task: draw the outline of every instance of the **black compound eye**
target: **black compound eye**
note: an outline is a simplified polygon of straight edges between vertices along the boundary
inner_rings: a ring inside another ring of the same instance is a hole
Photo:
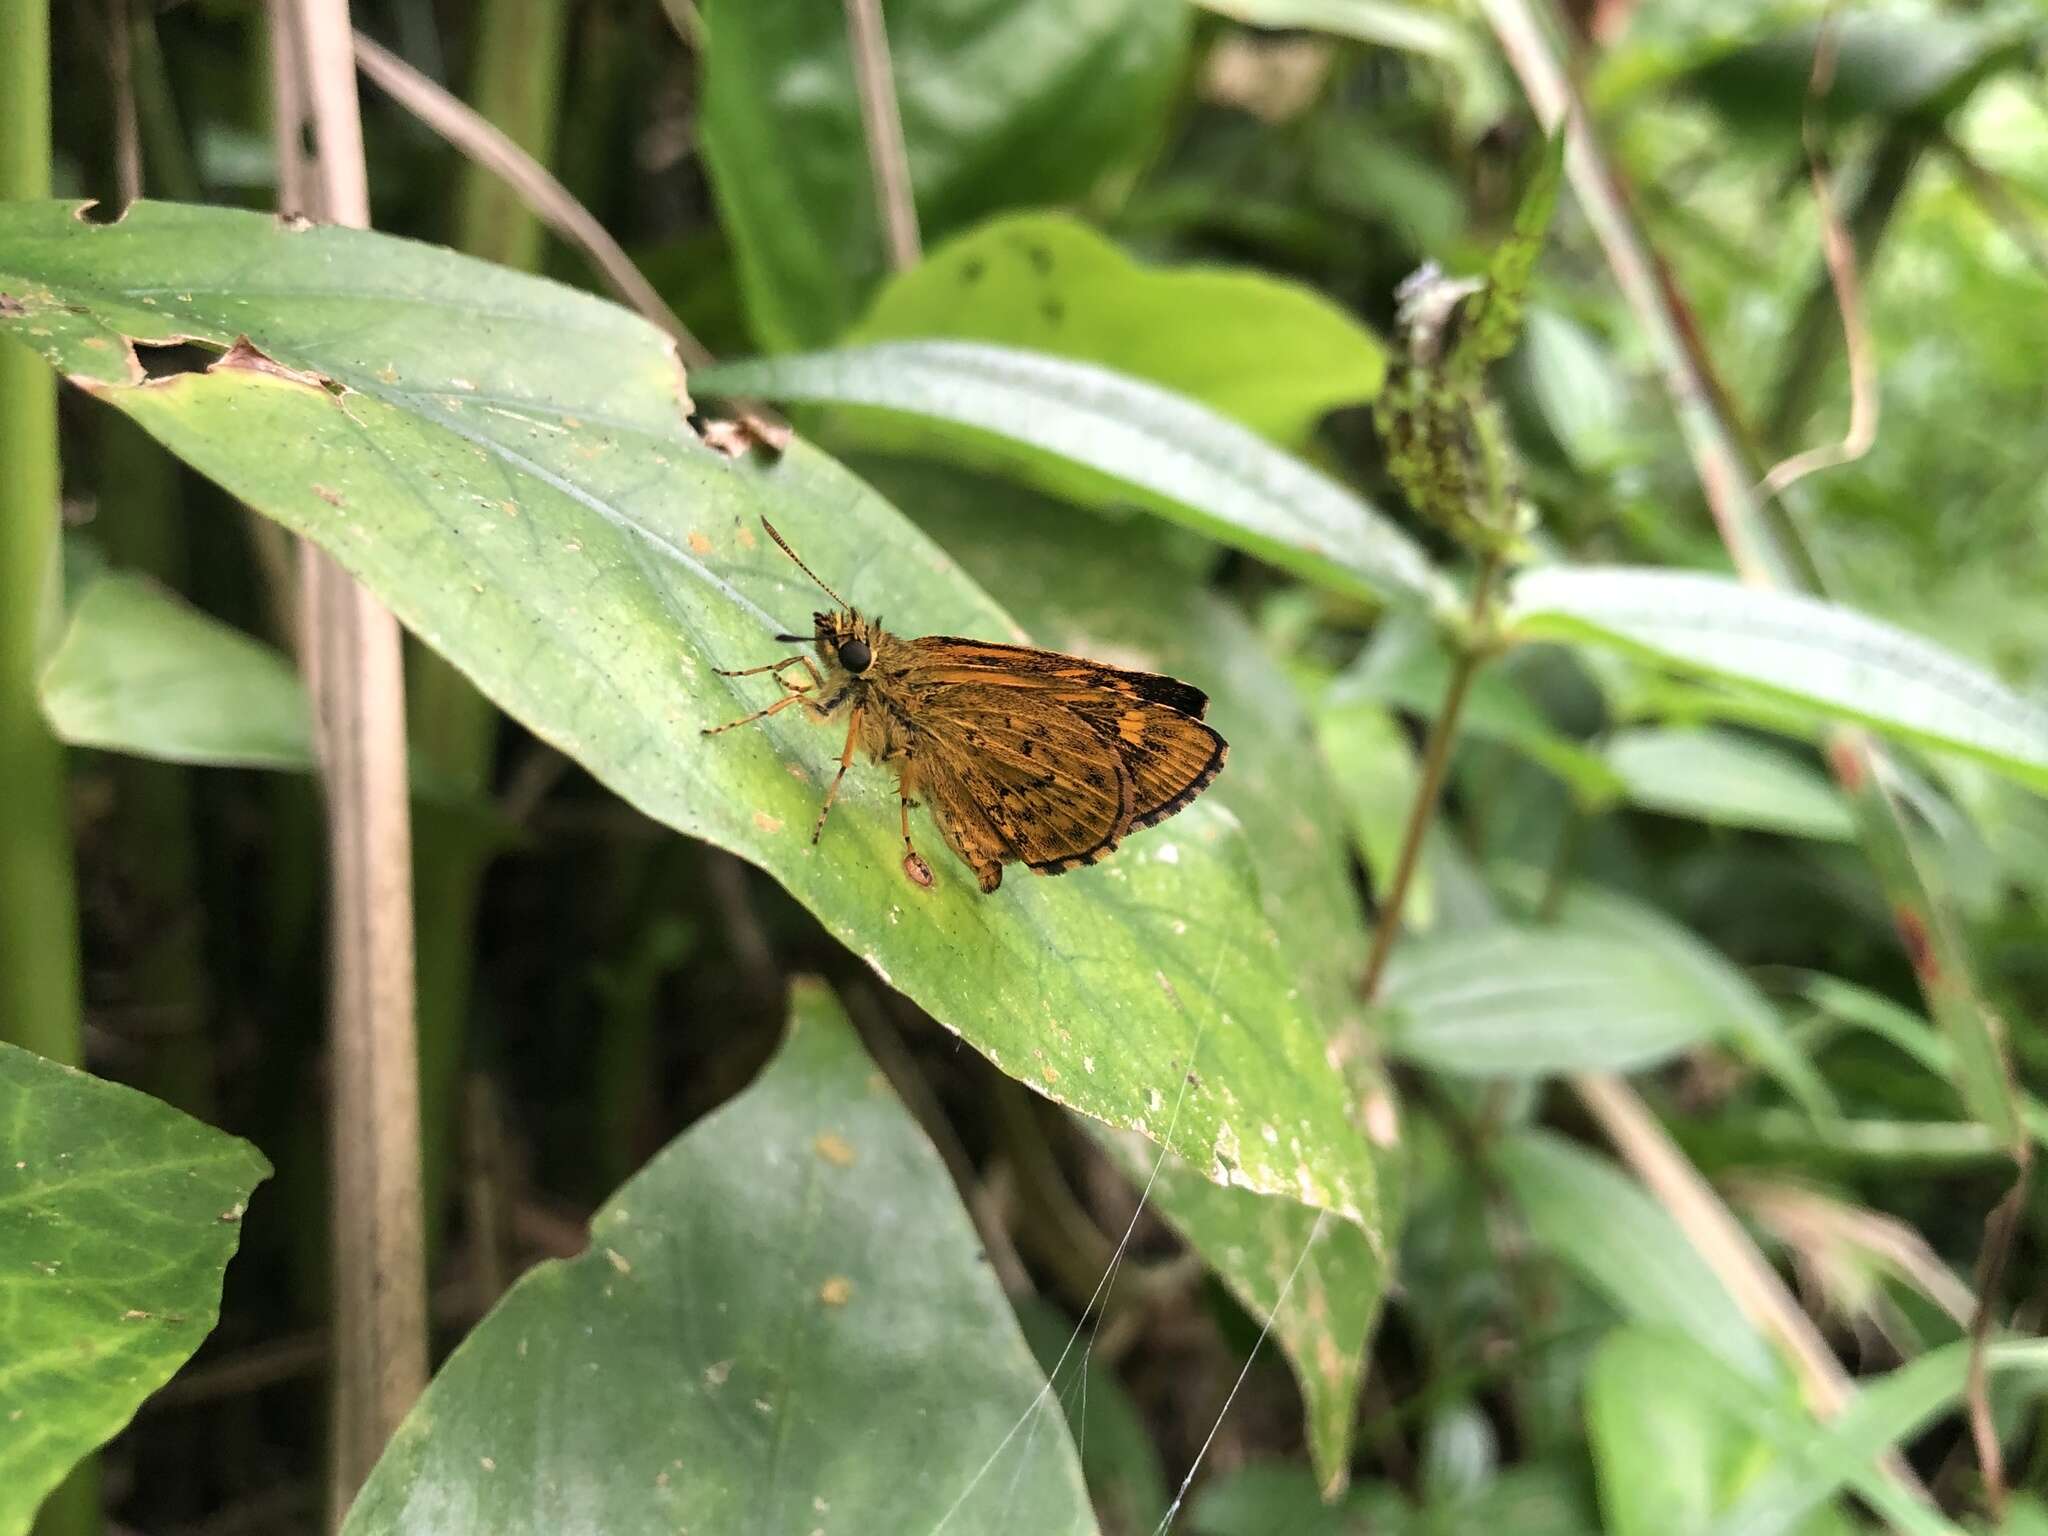
[[[857,638],[844,641],[839,645],[837,653],[840,664],[848,671],[857,674],[867,670],[872,660],[871,649],[865,641]]]

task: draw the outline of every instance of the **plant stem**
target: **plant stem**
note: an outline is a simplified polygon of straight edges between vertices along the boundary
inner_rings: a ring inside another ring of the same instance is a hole
[[[37,708],[35,681],[50,626],[57,616],[60,487],[55,384],[43,362],[13,340],[0,339],[0,782],[7,790],[0,798],[0,1037],[68,1065],[82,1061],[80,963],[64,755]],[[0,7],[0,201],[47,197],[51,190],[49,8],[39,0],[16,0]],[[98,1462],[87,1457],[46,1501],[34,1526],[38,1536],[91,1536],[101,1529]]]
[[[419,817],[413,875],[418,927],[417,964],[423,1197],[429,1255],[436,1251],[455,1158],[459,1095],[474,977],[474,935],[479,892],[496,848],[472,815],[457,811]],[[558,120],[566,7],[563,0],[490,0],[476,9],[470,101],[476,112],[542,165],[550,158]],[[482,801],[488,797],[499,734],[499,713],[458,670],[432,651],[414,645],[409,658],[410,737],[421,762],[449,785]],[[457,249],[519,270],[538,270],[544,229],[516,192],[484,165],[459,161],[460,190],[453,239]]]
[[[336,1349],[328,1465],[329,1519],[338,1523],[393,1432],[424,1388],[428,1369],[423,1255],[410,828],[401,646],[396,621],[324,552],[302,543],[300,569],[301,660],[308,674],[326,804],[330,881],[332,1252]],[[273,0],[273,23],[289,23],[285,74],[297,73],[317,152],[303,186],[312,213],[331,222],[367,228],[369,204],[347,0]],[[281,169],[297,158],[300,126],[281,111],[277,128]],[[299,178],[281,173],[281,191]]]
[[[882,223],[889,268],[899,272],[917,264],[920,257],[920,237],[904,134],[880,0],[844,0],[849,43],[856,77],[864,133],[878,211]]]
[[[1394,873],[1377,916],[1372,945],[1359,995],[1368,1003],[1376,998],[1399,927],[1401,916],[1419,862],[1423,843],[1435,816],[1460,713],[1471,682],[1485,659],[1483,639],[1502,562],[1498,553],[1489,553],[1484,559],[1474,584],[1469,613],[1472,631],[1454,659],[1443,702],[1434,719],[1426,745],[1421,778],[1405,826]]]

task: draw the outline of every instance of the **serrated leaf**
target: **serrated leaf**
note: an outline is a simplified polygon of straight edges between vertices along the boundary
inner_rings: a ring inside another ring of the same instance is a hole
[[[68,743],[172,762],[311,771],[311,726],[304,691],[286,658],[271,648],[196,610],[145,577],[110,572],[94,579],[70,611],[61,640],[38,679],[38,700],[55,734]]]
[[[1233,817],[1208,798],[1097,868],[1052,881],[1017,874],[991,899],[941,856],[937,888],[922,892],[903,876],[895,791],[886,772],[852,773],[819,847],[807,838],[839,742],[786,714],[756,729],[708,740],[699,731],[760,706],[773,690],[711,672],[773,658],[772,637],[818,605],[815,588],[756,531],[765,512],[849,598],[908,632],[1024,636],[938,549],[836,464],[799,442],[778,459],[727,460],[689,430],[674,355],[652,327],[600,300],[420,245],[335,228],[295,232],[262,215],[141,203],[115,226],[88,225],[49,202],[0,208],[0,323],[257,509],[324,545],[425,641],[443,652],[494,701],[650,816],[767,868],[867,963],[1006,1070],[1080,1112],[1163,1139],[1204,1174],[1333,1209],[1378,1239],[1380,1212],[1372,1160],[1349,1125],[1350,1102],[1260,908],[1252,856]],[[246,334],[255,352],[208,372],[137,384],[125,338],[177,333],[226,346]],[[1203,1077],[1169,1124],[1160,1107],[1191,1068]],[[1263,1124],[1284,1125],[1303,1155],[1274,1153],[1258,1135]]]
[[[1095,1536],[1075,1450],[940,1158],[876,1073],[831,994],[817,982],[798,982],[787,1041],[754,1085],[666,1147],[594,1216],[587,1253],[530,1271],[467,1337],[397,1432],[350,1513],[344,1536],[426,1536],[456,1530],[549,1536],[565,1531],[993,1531],[1004,1528]]]
[[[30,1528],[39,1504],[80,1459],[121,1430],[147,1396],[163,1385],[203,1342],[217,1320],[223,1274],[239,1243],[241,1218],[253,1189],[271,1170],[257,1150],[142,1094],[0,1043],[0,1536],[19,1536]]]
[[[2048,789],[2048,709],[2015,693],[1989,674],[1931,642],[1850,609],[1808,597],[1747,587],[1730,579],[1698,573],[1628,567],[1547,567],[1526,571],[1514,584],[1508,616],[1508,633],[1517,639],[1564,638],[1618,646],[1828,714],[1857,721],[1901,738],[1973,757],[2036,789]]]
[[[1203,406],[1139,380],[1088,364],[984,343],[944,342],[881,343],[839,351],[725,364],[697,376],[705,392],[881,409],[964,428],[1027,450],[1023,462],[1048,454],[1060,468],[1080,464],[1122,487],[1126,496],[1235,547],[1321,582],[1373,599],[1411,603],[1434,601],[1442,584],[1418,546],[1378,512],[1340,485]],[[943,455],[948,441],[942,436],[930,448]],[[1072,490],[1056,477],[1055,491]]]

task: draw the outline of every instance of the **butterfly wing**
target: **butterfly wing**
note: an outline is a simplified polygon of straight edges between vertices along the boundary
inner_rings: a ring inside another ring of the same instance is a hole
[[[913,776],[923,789],[949,843],[988,882],[989,839],[981,835],[983,824],[1003,851],[998,861],[1018,860],[1043,873],[1055,873],[1097,860],[1112,849],[1128,829],[1136,806],[1134,781],[1115,750],[1083,717],[1051,697],[1010,688],[960,682],[938,689],[934,705],[918,712],[920,732]]]
[[[1228,748],[1218,733],[1200,722],[1208,701],[1202,691],[1168,676],[1116,668],[1055,652],[952,637],[928,637],[904,643],[903,684],[916,695],[925,793],[951,846],[989,882],[986,865],[961,846],[966,842],[988,857],[978,818],[1014,858],[1042,873],[1058,873],[1102,859],[1134,827],[1150,826],[1183,808],[1220,773]]]

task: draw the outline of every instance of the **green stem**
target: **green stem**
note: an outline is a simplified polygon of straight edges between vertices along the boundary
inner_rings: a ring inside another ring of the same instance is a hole
[[[1498,553],[1486,555],[1474,584],[1470,607],[1471,631],[1455,656],[1443,703],[1433,722],[1425,749],[1421,780],[1410,810],[1392,879],[1377,916],[1372,947],[1359,991],[1367,1003],[1376,998],[1400,924],[1401,916],[1440,797],[1459,716],[1474,676],[1486,657],[1485,637],[1489,624],[1492,594],[1503,563]]]
[[[82,1061],[81,975],[76,920],[77,905],[63,752],[38,711],[35,688],[38,663],[57,613],[60,489],[55,384],[43,362],[13,341],[0,338],[0,782],[7,790],[0,798],[0,1038],[74,1066]],[[0,201],[48,197],[51,185],[49,8],[39,0],[17,0],[0,7]],[[46,1502],[35,1526],[38,1536],[93,1536],[101,1527],[97,1460],[87,1458]]]
[[[416,836],[417,983],[422,1117],[423,1186],[430,1253],[437,1243],[456,1148],[457,1100],[474,976],[474,942],[478,895],[494,850],[468,814],[422,814]],[[551,159],[559,116],[566,0],[489,0],[476,9],[470,104],[544,165]],[[438,656],[415,646],[408,686],[411,737],[418,760],[449,787],[484,797],[490,788],[500,717],[463,675]],[[466,163],[460,171],[454,244],[463,251],[524,271],[538,268],[543,249],[543,229],[513,190],[483,167]]]

